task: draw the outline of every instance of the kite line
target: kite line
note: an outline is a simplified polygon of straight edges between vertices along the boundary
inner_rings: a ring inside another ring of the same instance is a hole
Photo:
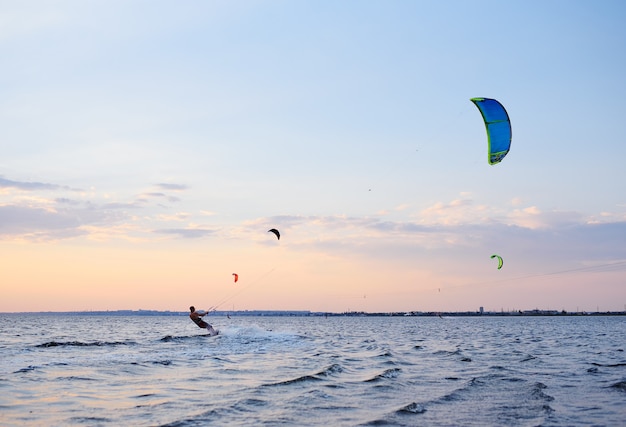
[[[227,302],[231,300],[242,293],[256,283],[265,278],[275,271],[276,268],[272,268],[272,269],[263,274],[252,281],[247,286],[243,287],[233,294],[225,298],[215,305],[209,308],[206,312],[213,312],[217,310],[221,306]]]

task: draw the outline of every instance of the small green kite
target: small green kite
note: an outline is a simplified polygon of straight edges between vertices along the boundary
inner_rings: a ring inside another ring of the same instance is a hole
[[[498,270],[502,268],[503,264],[503,258],[498,255],[495,254],[490,257],[491,259],[496,258],[498,259]]]

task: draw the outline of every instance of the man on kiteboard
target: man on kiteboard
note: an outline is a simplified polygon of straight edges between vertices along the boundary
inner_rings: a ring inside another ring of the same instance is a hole
[[[191,319],[198,327],[206,329],[209,333],[209,335],[213,336],[218,334],[218,331],[214,329],[211,325],[202,320],[202,317],[207,316],[208,312],[201,310],[196,310],[194,306],[190,306],[190,312],[191,312],[189,316]]]

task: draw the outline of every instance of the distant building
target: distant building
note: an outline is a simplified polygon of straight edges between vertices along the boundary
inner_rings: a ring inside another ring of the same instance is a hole
[[[484,312],[484,307],[481,306],[479,309],[480,314],[482,315]]]

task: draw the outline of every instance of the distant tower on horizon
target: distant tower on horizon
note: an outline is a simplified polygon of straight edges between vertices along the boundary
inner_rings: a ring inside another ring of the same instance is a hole
[[[483,315],[484,311],[484,307],[482,305],[479,309],[480,314]]]

